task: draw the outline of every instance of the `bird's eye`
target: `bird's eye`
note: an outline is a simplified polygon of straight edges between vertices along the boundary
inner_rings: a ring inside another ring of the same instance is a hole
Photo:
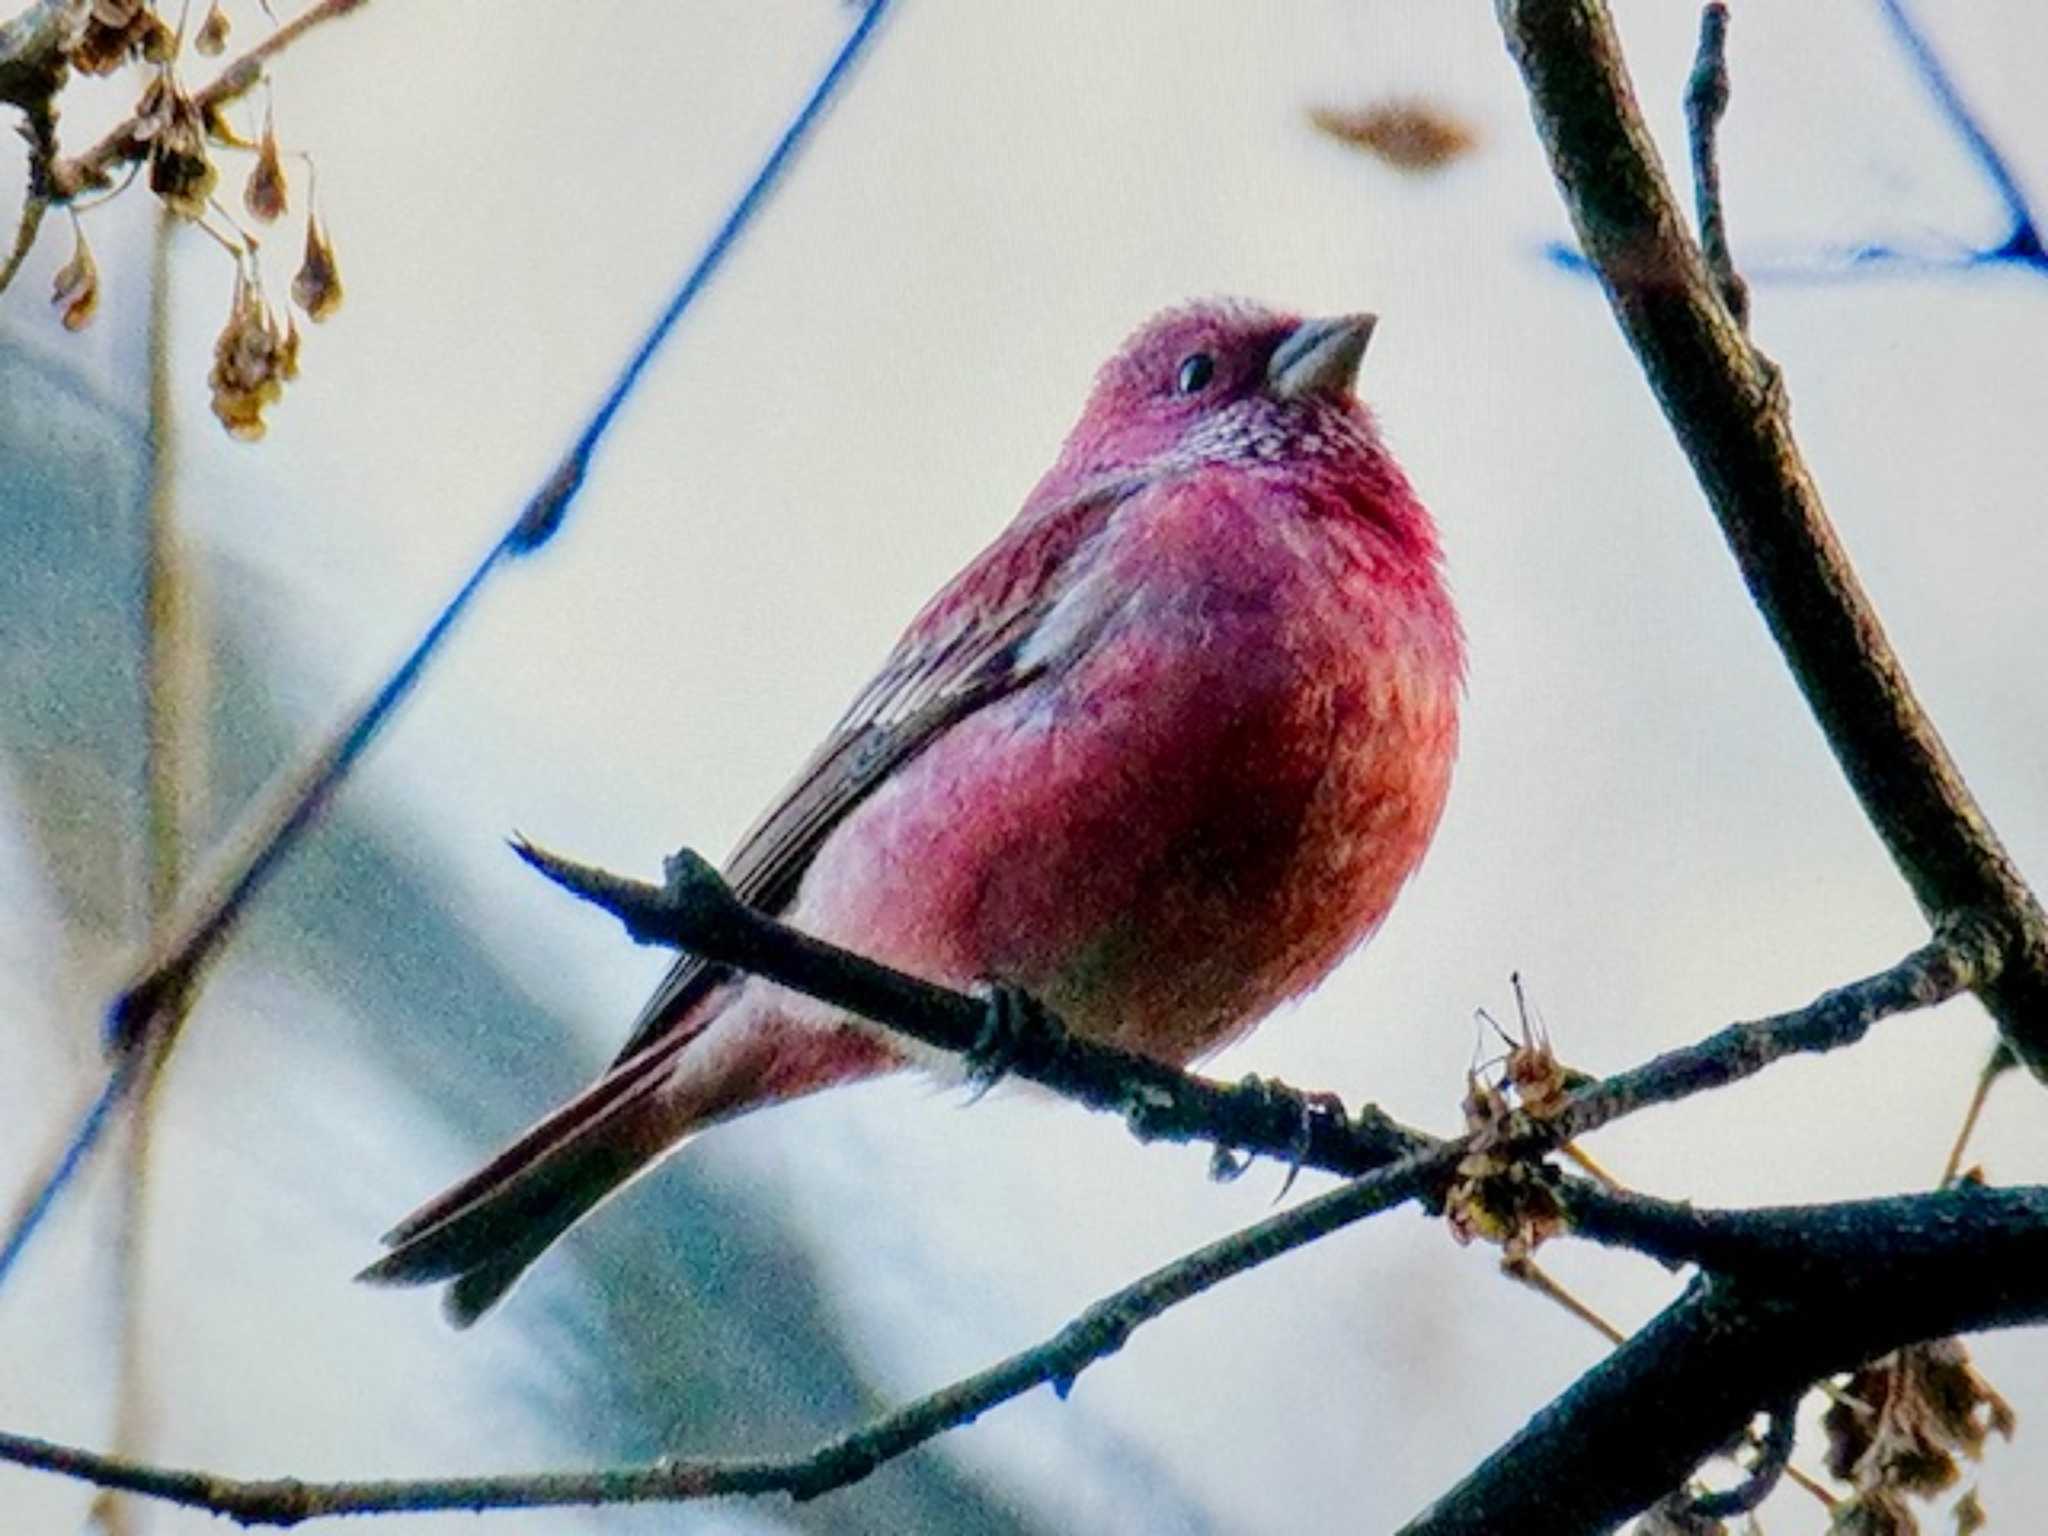
[[[1191,395],[1200,391],[1211,381],[1214,373],[1214,360],[1208,353],[1197,352],[1184,359],[1180,365],[1176,383],[1178,394]]]

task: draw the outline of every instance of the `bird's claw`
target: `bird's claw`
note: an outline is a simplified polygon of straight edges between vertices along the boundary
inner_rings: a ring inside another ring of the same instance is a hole
[[[1293,1116],[1294,1125],[1289,1145],[1288,1173],[1273,1200],[1276,1204],[1289,1193],[1313,1146],[1317,1116],[1332,1116],[1342,1125],[1349,1117],[1341,1098],[1331,1092],[1303,1092],[1276,1080],[1249,1075],[1238,1084],[1240,1091],[1264,1101],[1261,1110],[1276,1105]],[[1230,1182],[1243,1174],[1253,1160],[1240,1149],[1219,1142],[1211,1153],[1210,1178],[1217,1182]],[[1253,1119],[1263,1119],[1256,1111]]]
[[[983,1019],[975,1040],[965,1054],[970,1104],[979,1101],[1010,1072],[1031,1032],[1040,1027],[1044,1011],[1042,1005],[1021,987],[991,978],[975,988],[985,999]]]
[[[1284,1105],[1292,1114],[1294,1121],[1286,1175],[1274,1198],[1275,1205],[1285,1198],[1298,1178],[1314,1142],[1315,1124],[1318,1116],[1333,1116],[1340,1124],[1348,1121],[1348,1113],[1340,1096],[1328,1091],[1303,1092],[1278,1081],[1251,1075],[1242,1080],[1241,1087]]]
[[[1218,1183],[1232,1183],[1251,1166],[1252,1158],[1233,1149],[1219,1142],[1212,1150],[1208,1175],[1212,1181]]]

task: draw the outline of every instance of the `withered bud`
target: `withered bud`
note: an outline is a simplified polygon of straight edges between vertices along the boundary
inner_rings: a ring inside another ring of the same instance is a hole
[[[281,396],[283,383],[297,372],[297,339],[295,331],[281,326],[277,315],[245,272],[238,272],[231,314],[216,343],[214,365],[209,377],[214,413],[232,437],[245,441],[259,440],[266,431],[263,412]]]
[[[76,332],[88,325],[96,313],[99,291],[97,269],[82,229],[75,229],[75,249],[70,260],[55,273],[51,303],[60,310],[61,321],[67,330]]]
[[[204,215],[218,175],[207,153],[204,119],[192,100],[172,86],[167,120],[151,141],[150,187],[173,212],[191,220]]]
[[[267,112],[256,163],[245,184],[243,198],[245,206],[251,215],[264,222],[275,222],[287,209],[287,183],[272,119]]]
[[[332,245],[316,214],[309,212],[304,259],[291,284],[291,297],[315,323],[323,322],[339,309],[344,293]]]
[[[213,1],[194,38],[194,49],[202,55],[212,57],[220,55],[224,50],[230,30],[230,21],[220,1]]]

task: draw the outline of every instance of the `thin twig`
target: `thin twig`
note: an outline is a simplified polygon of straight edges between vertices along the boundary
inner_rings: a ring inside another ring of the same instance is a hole
[[[1522,1256],[1503,1260],[1500,1268],[1504,1275],[1554,1303],[1599,1334],[1611,1345],[1619,1345],[1625,1341],[1626,1335],[1566,1288],[1531,1258]]]
[[[1095,1110],[1122,1115],[1139,1139],[1206,1142],[1343,1174],[1363,1174],[1437,1142],[1368,1107],[1357,1116],[1346,1116],[1330,1099],[1257,1078],[1234,1086],[1172,1068],[1150,1057],[1073,1034],[1048,1012],[1034,1008],[1008,1015],[1010,1031],[994,1064]],[[938,1049],[970,1057],[988,1047],[992,1000],[928,982],[812,937],[744,905],[712,865],[687,849],[670,858],[664,887],[622,877],[519,842],[514,850],[542,874],[620,919],[638,940],[688,950],[714,963],[757,974],[888,1026]]]
[[[1932,940],[1886,970],[1827,992],[1805,1007],[1754,1021],[1732,1024],[1692,1046],[1682,1047],[1571,1095],[1557,1118],[1576,1137],[1627,1112],[1656,1103],[1669,1103],[1742,1080],[1787,1055],[1831,1051],[1857,1042],[1880,1020],[1898,1013],[1930,1007],[1984,985],[1996,976],[2001,957],[1982,929],[1965,923]]]
[[[1084,1369],[1119,1350],[1135,1328],[1230,1278],[1364,1218],[1412,1200],[1450,1174],[1457,1148],[1449,1146],[1424,1151],[1193,1252],[1092,1305],[1046,1341],[801,1455],[781,1458],[677,1459],[626,1469],[439,1479],[309,1482],[294,1479],[244,1480],[203,1472],[147,1466],[31,1437],[0,1432],[0,1460],[215,1512],[247,1524],[286,1526],[322,1516],[453,1509],[471,1510],[680,1501],[721,1495],[786,1493],[801,1501],[853,1484],[893,1458],[1038,1386],[1051,1385],[1063,1395]]]
[[[1046,1342],[799,1457],[672,1461],[630,1469],[450,1479],[351,1481],[248,1480],[140,1464],[27,1436],[0,1433],[0,1459],[223,1514],[246,1523],[285,1525],[329,1514],[662,1501],[780,1491],[804,1499],[850,1484],[893,1457],[1040,1384],[1068,1385],[1082,1369],[1118,1349],[1136,1327],[1227,1279],[1375,1213],[1415,1200],[1433,1202],[1476,1150],[1538,1158],[1574,1136],[1675,1095],[1658,1087],[1659,1073],[1678,1083],[1725,1081],[1726,1064],[1704,1072],[1688,1053],[1672,1052],[1645,1068],[1577,1090],[1559,1115],[1453,1141],[1426,1142],[1394,1162],[1165,1266],[1095,1305]],[[702,860],[678,854],[666,888],[634,882],[524,849],[536,867],[622,917],[636,934],[667,939],[685,925],[707,958],[748,969],[889,1023],[943,1048],[964,1052],[982,1043],[986,1001],[929,985],[808,938],[744,908]],[[1647,1234],[1639,1247],[1689,1260],[1713,1244],[1740,1267],[1783,1250],[1790,1213],[1712,1213],[1608,1193],[1584,1181],[1564,1181],[1568,1212],[1577,1221],[1586,1202],[1588,1237],[1619,1242],[1616,1220],[1601,1226],[1600,1214],[1619,1202]],[[1042,1029],[1013,1040],[1012,1070],[1088,1101],[1105,1088],[1066,1083],[1084,1065],[1130,1070],[1125,1054],[1070,1037],[1047,1017]],[[1897,968],[1823,997],[1812,1010],[1834,1019],[1852,999],[1909,1006],[1924,995],[1929,961],[1918,951]],[[1818,1038],[1801,1011],[1765,1024],[1805,1044],[1736,1052],[1749,1071]],[[1182,1081],[1226,1096],[1237,1092],[1137,1059],[1140,1083]],[[1954,984],[1968,986],[1971,947],[1957,943]],[[1937,1233],[1957,1230],[1956,1213],[1944,1209],[1930,1225]],[[2047,1190],[2018,1193],[2048,1203]],[[1920,1200],[1954,1200],[1953,1192]]]
[[[50,200],[46,194],[32,190],[25,196],[13,244],[4,262],[0,264],[0,292],[4,292],[14,279],[34,245],[44,217],[50,205]]]
[[[198,789],[205,752],[198,728],[206,716],[206,660],[198,629],[197,571],[179,527],[176,441],[170,348],[172,299],[170,261],[177,216],[160,207],[152,236],[148,346],[149,400],[148,439],[150,486],[145,527],[142,670],[145,678],[146,920],[153,931],[169,918],[199,820]],[[142,1322],[154,1144],[165,1069],[187,1014],[184,1007],[162,1012],[140,1049],[122,1161],[122,1195],[113,1254],[118,1381],[112,1445],[117,1455],[135,1456],[149,1438],[151,1398]],[[92,1513],[105,1536],[124,1536],[136,1527],[129,1502],[104,1491]]]
[[[84,1081],[79,1084],[72,1105],[52,1124],[61,1130],[33,1166],[35,1171],[23,1183],[0,1239],[0,1286],[4,1284],[26,1247],[29,1239],[84,1162],[125,1090],[125,1076],[118,1074],[104,1082]]]
[[[1999,1078],[2016,1067],[2017,1063],[2009,1049],[2002,1042],[1995,1047],[1981,1072],[1936,1187],[1943,1187],[1955,1181],[1961,1172],[1968,1147],[1987,1102],[1990,1091]]]
[[[1711,0],[1702,10],[1698,48],[1684,99],[1695,190],[1697,226],[1704,258],[1725,303],[1738,325],[1747,328],[1749,313],[1748,289],[1734,263],[1727,238],[1718,164],[1717,130],[1729,102],[1730,82],[1725,53],[1729,14],[1724,0]]]
[[[1990,254],[2002,259],[2048,268],[2048,253],[2030,203],[2020,181],[1972,111],[1927,36],[1909,12],[1905,0],[1878,0],[1879,6],[1906,51],[1910,63],[1950,125],[1992,185],[2012,222],[2005,241]]]
[[[221,69],[208,83],[192,94],[191,100],[203,113],[219,108],[247,92],[261,79],[266,65],[314,28],[360,9],[368,0],[319,0],[305,11],[269,33],[264,39]],[[138,113],[122,121],[82,154],[54,159],[48,170],[51,191],[58,200],[67,201],[85,191],[105,184],[115,165],[141,159],[148,151],[143,118]]]
[[[1754,598],[1857,796],[1932,924],[1974,912],[1991,925],[2005,954],[1999,974],[1980,994],[2016,1053],[2038,1076],[2048,1074],[2048,918],[1989,823],[1921,705],[1829,521],[1789,425],[1776,374],[1755,353],[1723,303],[1697,244],[1689,236],[1635,100],[1611,16],[1602,0],[1495,0],[1504,34],[1527,85],[1537,126],[1579,238],[1717,517]]]
[[[1766,1431],[1742,1483],[1731,1489],[1703,1494],[1690,1501],[1690,1510],[1696,1516],[1717,1520],[1748,1513],[1757,1508],[1787,1474],[1795,1441],[1799,1396],[1789,1396],[1768,1410]]]

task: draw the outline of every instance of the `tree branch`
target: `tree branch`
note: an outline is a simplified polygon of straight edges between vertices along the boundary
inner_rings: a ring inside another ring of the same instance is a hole
[[[1711,0],[1702,10],[1698,48],[1684,99],[1695,189],[1696,219],[1704,258],[1724,303],[1739,326],[1748,327],[1748,291],[1732,257],[1727,238],[1717,152],[1717,129],[1729,103],[1730,83],[1725,54],[1728,14],[1724,0]]]
[[[1995,1190],[1965,1186],[1933,1193],[1818,1207],[1714,1212],[1667,1206],[1653,1219],[1634,1200],[1626,1234],[1581,1226],[1586,1233],[1676,1255],[1734,1259],[1738,1273],[1711,1273],[1554,1402],[1442,1499],[1402,1529],[1400,1536],[1488,1536],[1501,1531],[1540,1530],[1551,1536],[1606,1532],[1677,1485],[1754,1417],[1822,1378],[1903,1345],[1955,1333],[2048,1320],[2048,1186]],[[1569,1198],[1575,1219],[1608,1205],[1608,1196]]]
[[[1347,1175],[1369,1171],[1403,1155],[1447,1144],[1395,1122],[1373,1105],[1349,1118],[1334,1098],[1255,1078],[1233,1087],[1070,1032],[1050,1011],[1034,1007],[1014,1017],[997,1050],[1000,1067],[1095,1110],[1120,1114],[1140,1140],[1202,1141]],[[564,858],[520,840],[514,851],[545,876],[617,917],[638,941],[691,951],[710,962],[766,978],[889,1027],[927,1045],[971,1058],[987,1054],[993,1001],[934,984],[811,936],[745,906],[709,862],[686,848],[667,861],[667,884],[658,887]],[[1507,1157],[1538,1156],[1631,1112],[1739,1081],[1789,1054],[1825,1052],[1857,1041],[1881,1018],[1930,1006],[1984,984],[1998,966],[1999,954],[1982,924],[1956,923],[1890,968],[1824,994],[1806,1007],[1723,1029],[1699,1042],[1569,1094],[1552,1116],[1517,1115],[1480,1148]]]
[[[319,0],[305,11],[277,27],[260,42],[228,64],[191,97],[203,114],[219,108],[250,90],[261,79],[267,64],[315,27],[358,10],[368,0]],[[84,191],[107,184],[114,166],[142,159],[148,152],[141,115],[133,115],[118,124],[81,155],[55,158],[48,167],[48,180],[53,195],[60,201],[70,201]]]
[[[1744,1076],[1791,1052],[1858,1037],[1880,1010],[1912,1007],[1973,984],[1980,954],[1944,937],[1885,972],[1826,995],[1808,1009],[1720,1032],[1709,1041],[1575,1092],[1552,1118],[1515,1117],[1506,1129],[1439,1142],[1385,1123],[1413,1148],[1385,1166],[1179,1259],[1093,1305],[1051,1339],[798,1457],[673,1460],[623,1469],[439,1479],[306,1482],[291,1478],[254,1480],[145,1465],[29,1436],[0,1432],[0,1460],[226,1515],[245,1524],[289,1525],[325,1515],[652,1502],[783,1491],[801,1500],[849,1485],[893,1458],[1041,1384],[1063,1391],[1084,1368],[1116,1351],[1137,1327],[1230,1278],[1369,1216],[1415,1200],[1434,1204],[1474,1153],[1533,1158],[1632,1111]],[[637,937],[691,947],[717,963],[738,966],[887,1022],[942,1048],[967,1052],[983,1045],[988,1001],[931,985],[807,937],[743,906],[711,867],[687,852],[672,859],[666,888],[631,881],[522,846],[522,856],[573,891],[620,915]],[[1126,1092],[1117,1076],[1090,1087],[1090,1073],[1136,1071],[1134,1082],[1164,1089],[1150,1113],[1191,1113],[1244,1094],[1069,1035],[1048,1015],[1033,1015],[1013,1046],[1012,1070],[1087,1101]],[[1587,1236],[1688,1259],[1706,1242],[1719,1240],[1744,1259],[1784,1240],[1765,1212],[1716,1217],[1632,1196],[1618,1216],[1580,1181],[1562,1180],[1568,1210],[1588,1223]],[[1836,1226],[1892,1241],[1881,1222],[1859,1228],[1853,1215]],[[1954,1221],[1928,1221],[1921,1239],[1954,1234]],[[1700,1454],[1647,1496],[1676,1484]],[[2048,1190],[2002,1193],[2048,1202]]]
[[[1755,353],[1719,293],[1698,246],[1690,238],[1635,101],[1611,16],[1602,0],[1495,0],[1508,47],[1525,78],[1538,128],[1578,236],[1715,512],[1754,599],[1869,818],[1931,922],[1975,910],[1995,925],[2006,961],[1982,995],[2008,1042],[2038,1076],[2048,1076],[2048,919],[1997,837],[1921,706],[1838,540],[1793,438],[1775,371]]]
[[[787,1494],[801,1501],[850,1485],[900,1455],[1040,1385],[1052,1385],[1063,1397],[1081,1371],[1119,1350],[1135,1328],[1230,1278],[1348,1225],[1421,1196],[1449,1176],[1464,1148],[1452,1142],[1416,1154],[1176,1260],[1092,1305],[1048,1340],[797,1457],[673,1459],[625,1469],[435,1479],[309,1482],[291,1478],[240,1479],[207,1472],[149,1466],[29,1436],[0,1432],[0,1460],[227,1516],[245,1525],[291,1526],[313,1518],[408,1511],[505,1509],[685,1501],[723,1495]]]
[[[521,840],[514,851],[549,879],[618,917],[638,941],[689,950],[714,963],[758,975],[890,1027],[934,1048],[975,1059],[1039,1084],[1091,1109],[1121,1115],[1140,1140],[1201,1141],[1346,1175],[1366,1173],[1438,1142],[1391,1120],[1372,1105],[1350,1118],[1332,1098],[1256,1079],[1234,1086],[1176,1069],[1151,1058],[1073,1034],[1043,1008],[1002,1008],[998,1000],[941,987],[820,940],[746,907],[712,865],[687,849],[668,860],[666,886],[636,881],[566,859]],[[991,1038],[992,1016],[1000,1010],[1007,1016],[1000,1038]]]

